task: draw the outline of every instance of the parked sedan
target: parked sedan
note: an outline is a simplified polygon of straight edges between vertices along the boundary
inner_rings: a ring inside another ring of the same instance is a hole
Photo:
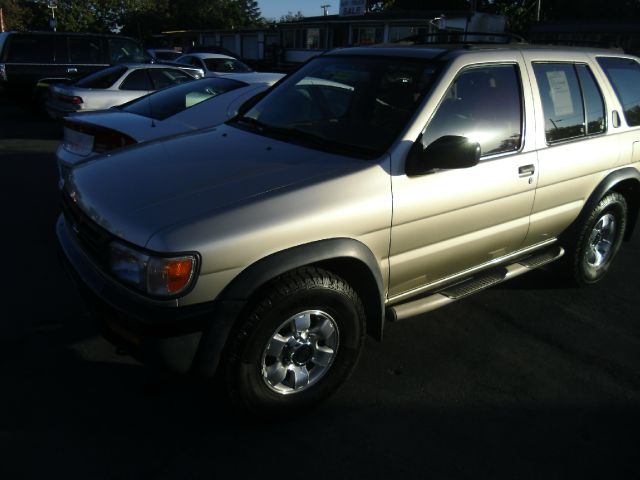
[[[285,75],[274,73],[254,73],[228,75],[223,78],[207,78],[165,89],[105,111],[75,114],[67,117],[64,123],[64,138],[57,150],[56,154],[62,185],[67,173],[72,166],[95,155],[108,152],[132,144],[217,125],[236,115],[240,107],[246,102],[267,89]]]
[[[125,103],[159,89],[193,80],[201,77],[203,72],[199,69],[149,64],[128,64],[109,67],[82,78],[71,84],[55,84],[50,87],[46,107],[48,114],[54,119],[59,119],[71,113],[82,111],[92,111],[105,109]]]
[[[233,57],[224,54],[208,53],[193,53],[182,55],[175,60],[175,63],[183,64],[202,69],[207,77],[219,76],[234,73],[243,73],[252,72],[251,68],[239,60]]]

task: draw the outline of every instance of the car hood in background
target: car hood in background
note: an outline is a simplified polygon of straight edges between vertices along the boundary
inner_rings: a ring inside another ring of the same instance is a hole
[[[66,188],[87,215],[110,232],[137,245],[144,246],[155,232],[188,219],[196,220],[215,211],[282,188],[361,168],[364,161],[310,149],[261,136],[234,127],[222,126],[132,147],[110,156],[95,157],[77,165],[73,170]]]

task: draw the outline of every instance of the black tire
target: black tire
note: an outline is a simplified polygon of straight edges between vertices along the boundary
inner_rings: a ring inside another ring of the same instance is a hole
[[[340,277],[320,268],[305,267],[293,271],[275,279],[252,304],[229,338],[223,360],[223,375],[233,404],[258,415],[309,408],[328,398],[349,376],[358,360],[363,344],[366,330],[364,308],[355,291]],[[309,318],[306,339],[301,327]],[[278,383],[282,367],[287,371],[285,377]],[[303,383],[305,370],[308,384]],[[303,378],[296,387],[298,377]]]
[[[573,279],[578,286],[587,286],[598,282],[605,276],[611,265],[613,260],[621,245],[627,223],[627,203],[624,196],[616,192],[611,192],[604,196],[587,217],[581,226],[572,245],[569,246],[568,253]]]

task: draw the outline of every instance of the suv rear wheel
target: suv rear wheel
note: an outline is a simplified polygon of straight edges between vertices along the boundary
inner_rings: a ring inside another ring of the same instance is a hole
[[[581,227],[573,249],[572,262],[573,276],[577,283],[582,286],[595,283],[602,279],[608,270],[621,244],[626,227],[627,211],[627,204],[624,196],[616,192],[611,192],[605,195],[589,215]]]
[[[356,363],[363,344],[365,331],[365,318],[363,306],[355,291],[341,278],[328,271],[318,268],[302,268],[279,277],[273,282],[245,316],[230,339],[226,355],[225,377],[232,398],[254,413],[262,413],[311,407],[329,396],[346,380]]]

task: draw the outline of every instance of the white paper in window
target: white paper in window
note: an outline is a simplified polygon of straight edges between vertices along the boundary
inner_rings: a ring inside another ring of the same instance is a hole
[[[554,109],[554,116],[568,116],[574,113],[573,105],[568,80],[564,71],[550,71],[545,73],[549,82],[551,98]]]

